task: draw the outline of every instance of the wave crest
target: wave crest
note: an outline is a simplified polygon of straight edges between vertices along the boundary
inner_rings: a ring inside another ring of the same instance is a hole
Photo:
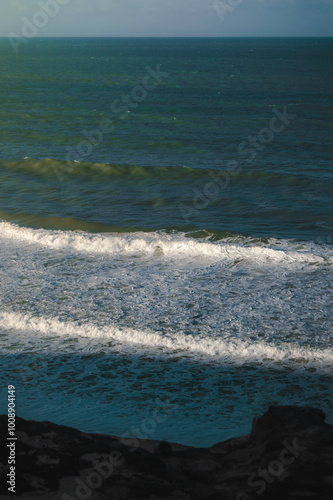
[[[31,332],[35,334],[64,336],[78,339],[81,337],[94,339],[109,345],[112,341],[114,346],[121,345],[123,350],[128,348],[130,352],[144,351],[152,352],[156,355],[177,355],[181,353],[183,357],[189,356],[195,358],[225,362],[239,363],[248,362],[259,362],[263,364],[288,364],[298,362],[309,365],[322,365],[331,366],[333,362],[333,353],[328,349],[315,349],[287,343],[282,343],[278,345],[270,344],[264,341],[258,342],[253,342],[237,339],[229,339],[205,337],[196,337],[179,333],[175,336],[167,334],[129,329],[121,329],[114,326],[106,326],[100,327],[90,323],[78,324],[74,322],[64,322],[54,318],[35,317],[31,315],[11,312],[0,312],[0,329],[11,330],[27,333]]]
[[[215,242],[190,238],[183,233],[169,235],[161,232],[120,234],[114,233],[93,234],[81,232],[38,229],[32,229],[5,222],[0,222],[1,238],[10,241],[19,241],[29,245],[36,245],[54,250],[66,250],[72,252],[99,254],[111,256],[122,255],[128,257],[149,258],[153,257],[191,260],[199,258],[236,263],[243,261],[251,262],[260,265],[274,265],[281,264],[286,266],[321,265],[333,265],[333,256],[325,252],[324,247],[304,243],[302,250],[295,244],[285,242],[283,249],[277,243],[274,247],[266,245],[247,244],[246,238],[243,239],[243,243],[233,244],[228,239]]]

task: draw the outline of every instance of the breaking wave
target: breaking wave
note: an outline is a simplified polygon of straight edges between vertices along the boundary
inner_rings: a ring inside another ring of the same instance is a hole
[[[227,239],[216,242],[194,239],[183,233],[169,235],[162,232],[119,234],[92,234],[81,232],[38,229],[32,229],[5,222],[0,222],[0,235],[5,240],[18,241],[30,245],[36,245],[55,250],[64,250],[85,253],[138,257],[163,257],[173,259],[188,259],[203,258],[218,261],[222,260],[232,262],[247,261],[262,265],[269,265],[282,264],[288,266],[319,265],[326,265],[331,266],[333,262],[332,252],[328,253],[325,247],[313,244],[307,244],[299,245],[286,242],[284,248],[275,241],[275,248],[265,245],[247,244],[247,239],[243,237],[243,243],[233,244]]]
[[[280,364],[300,362],[304,365],[319,365],[323,364],[331,366],[333,362],[333,352],[328,349],[317,349],[298,346],[294,344],[283,343],[276,345],[264,341],[258,342],[250,342],[238,339],[232,339],[197,337],[180,333],[174,335],[130,329],[122,329],[112,326],[99,327],[91,323],[79,324],[72,322],[66,322],[53,318],[36,317],[12,312],[0,312],[0,328],[7,331],[12,330],[27,333],[62,336],[73,338],[88,338],[98,340],[102,343],[108,343],[112,342],[114,346],[121,345],[123,351],[130,350],[133,354],[138,351],[153,352],[160,355],[175,355],[180,354],[185,358],[189,356],[195,358],[225,362],[239,363],[248,362],[259,362],[263,364],[276,363]]]

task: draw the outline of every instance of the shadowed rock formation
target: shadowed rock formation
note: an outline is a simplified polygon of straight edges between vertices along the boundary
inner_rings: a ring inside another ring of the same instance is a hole
[[[271,407],[261,418],[254,418],[250,435],[231,439],[208,448],[196,448],[158,441],[144,440],[126,440],[112,436],[83,433],[77,430],[47,422],[26,421],[18,417],[16,423],[16,494],[8,492],[8,464],[7,416],[0,416],[1,453],[0,460],[1,481],[0,486],[0,499],[85,500],[214,500],[248,500],[252,499],[271,500],[333,500],[333,426],[325,423],[325,415],[317,409],[286,406],[282,407]]]

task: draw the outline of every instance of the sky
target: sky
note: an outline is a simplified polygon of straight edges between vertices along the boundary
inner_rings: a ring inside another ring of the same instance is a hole
[[[333,0],[0,0],[0,36],[38,36],[42,37],[71,36],[107,37],[132,36],[198,37],[203,36],[225,37],[260,36],[333,36]]]

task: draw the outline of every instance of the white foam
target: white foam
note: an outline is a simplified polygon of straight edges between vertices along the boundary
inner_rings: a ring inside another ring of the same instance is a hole
[[[164,335],[160,333],[140,331],[132,329],[122,329],[112,326],[99,327],[90,323],[80,325],[74,322],[63,322],[56,318],[35,317],[31,315],[11,312],[0,312],[0,328],[5,331],[11,330],[36,334],[63,336],[79,339],[84,338],[98,339],[102,345],[113,341],[117,345],[132,347],[130,352],[137,352],[137,350],[152,351],[157,355],[162,352],[169,355],[176,355],[181,353],[182,357],[187,356],[204,359],[229,362],[243,362],[247,361],[265,363],[291,363],[298,360],[306,364],[333,366],[333,352],[328,349],[316,349],[285,343],[278,345],[270,344],[264,341],[260,342],[249,342],[235,338],[229,339],[206,337],[205,338],[182,334]]]
[[[55,250],[65,250],[83,253],[102,254],[112,256],[119,255],[139,257],[162,257],[174,259],[187,259],[192,260],[198,258],[210,259],[214,261],[238,262],[245,261],[253,262],[259,265],[272,265],[276,264],[291,265],[332,265],[333,261],[332,255],[319,255],[307,249],[299,251],[294,248],[275,249],[265,246],[231,244],[224,241],[217,242],[201,241],[189,238],[182,234],[171,235],[156,233],[135,233],[123,235],[115,234],[91,234],[82,232],[64,231],[25,228],[6,222],[0,222],[0,229],[1,238],[15,242],[23,242],[29,245],[34,245]]]

